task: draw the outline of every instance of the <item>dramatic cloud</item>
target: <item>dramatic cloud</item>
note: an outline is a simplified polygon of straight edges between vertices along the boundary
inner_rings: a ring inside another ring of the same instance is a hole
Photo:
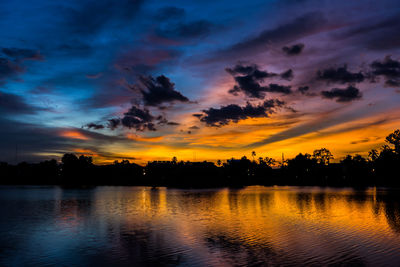
[[[272,135],[268,137],[263,140],[255,142],[245,146],[246,149],[254,148],[280,141],[287,140],[297,137],[305,135],[311,133],[318,133],[322,136],[325,135],[320,132],[326,129],[339,123],[349,122],[357,116],[356,114],[348,114],[348,116],[342,117],[336,117],[332,116],[335,112],[335,110],[326,113],[312,121],[302,124],[295,126]],[[352,125],[347,128],[341,129],[331,132],[325,134],[330,134],[338,133],[360,129],[364,129],[368,127],[375,127],[386,123],[390,120],[386,119],[379,119],[364,123]]]
[[[118,118],[112,118],[114,119],[109,119],[108,122],[108,127],[112,130],[116,129],[121,124],[121,120]]]
[[[214,108],[210,108],[206,110],[203,110],[204,115],[203,113],[200,117],[199,114],[192,114],[198,117],[201,121],[206,123],[206,125],[218,127],[226,125],[230,122],[236,123],[240,120],[244,120],[249,118],[253,118],[268,117],[270,114],[275,112],[275,108],[279,107],[284,105],[284,102],[277,100],[267,100],[259,105],[253,105],[249,103],[242,107],[238,105],[232,104],[225,106],[223,106],[218,109]]]
[[[280,74],[280,77],[285,80],[291,81],[294,77],[293,70],[291,69],[288,70]]]
[[[156,130],[154,122],[157,118],[150,114],[149,110],[145,109],[141,109],[133,105],[124,115],[122,118],[115,118],[108,120],[108,129],[109,127],[112,131],[120,126],[122,126],[130,129],[134,129],[138,131],[145,131],[147,130],[154,131]],[[93,124],[95,128],[98,124]],[[88,124],[88,126],[90,125],[92,124]]]
[[[273,29],[266,30],[262,32],[257,36],[236,44],[225,50],[220,52],[221,55],[228,56],[240,54],[245,55],[255,54],[266,50],[266,46],[269,44],[279,44],[291,42],[303,37],[317,33],[323,30],[327,22],[322,13],[316,12],[311,12],[295,19],[285,24],[283,24]]]
[[[12,79],[25,72],[25,67],[23,63],[24,60],[42,60],[43,58],[38,51],[28,49],[10,48],[2,48],[1,51],[5,57],[0,57],[0,85],[5,83],[7,79]]]
[[[304,44],[301,43],[290,46],[284,46],[282,49],[287,55],[291,56],[295,55],[299,55],[303,50],[304,48]]]
[[[104,151],[102,146],[114,143],[130,145],[131,141],[121,136],[111,136],[93,132],[77,128],[68,128],[46,127],[46,126],[11,120],[0,117],[0,124],[2,127],[0,133],[0,146],[2,150],[0,154],[0,161],[6,161],[10,163],[17,163],[21,161],[36,162],[43,159],[56,158],[66,152],[74,152],[79,148],[89,148],[99,154],[105,153],[110,155],[110,159],[117,155]],[[15,152],[17,144],[18,146],[18,156]]]
[[[322,91],[321,94],[324,98],[332,99],[336,99],[337,102],[348,102],[359,99],[362,97],[362,93],[356,88],[352,86],[350,86],[345,89],[335,88],[329,91]]]
[[[2,48],[2,53],[15,60],[42,60],[43,58],[39,51],[34,50],[30,49],[10,48]]]
[[[275,84],[269,84],[268,86],[264,87],[264,90],[267,92],[280,93],[284,94],[288,94],[292,93],[291,88],[291,86],[286,86]]]
[[[93,129],[97,130],[105,128],[104,125],[100,124],[92,123],[90,123],[85,126],[89,129]]]
[[[277,74],[273,73],[269,73],[265,71],[260,71],[258,66],[256,64],[250,65],[246,65],[238,64],[233,68],[226,68],[226,71],[232,75],[232,76],[241,75],[250,75],[255,78],[253,79],[259,80],[263,80],[263,79],[277,76]]]
[[[365,21],[361,22],[357,25],[339,34],[335,35],[337,39],[353,39],[353,41],[360,44],[368,49],[378,51],[396,49],[400,46],[400,37],[398,33],[400,30],[400,15],[398,13],[389,17],[387,15],[376,19],[369,19]]]
[[[18,74],[18,73],[22,73],[24,70],[24,68],[17,64],[6,58],[1,58],[0,56],[0,83],[5,82],[3,81],[14,76]]]
[[[181,124],[177,122],[169,121],[171,122],[167,122],[167,125],[173,126],[177,126]]]
[[[277,76],[277,74],[259,70],[258,65],[237,65],[233,68],[228,68],[225,70],[234,77],[236,84],[233,88],[229,90],[229,93],[236,95],[241,92],[248,96],[248,97],[262,99],[265,97],[266,92],[289,94],[291,93],[291,86],[286,86],[274,84],[270,84],[267,86],[260,85],[265,79]],[[282,78],[289,79],[293,76],[292,72],[293,71],[289,70],[281,75]]]
[[[150,106],[159,106],[164,103],[171,103],[176,101],[183,102],[189,102],[189,99],[181,94],[181,93],[175,90],[175,84],[171,82],[168,78],[162,75],[155,79],[151,76],[145,77],[140,77],[140,81],[142,85],[138,87],[143,96],[144,104]]]
[[[391,87],[400,87],[400,79],[395,80],[393,79],[389,79],[391,80],[386,80],[385,83],[386,86]]]
[[[339,83],[343,84],[348,83],[358,83],[364,81],[365,76],[360,72],[356,73],[348,72],[346,64],[344,67],[340,67],[336,69],[335,68],[331,68],[320,71],[317,72],[317,78],[321,80],[324,80],[328,82]]]
[[[329,124],[326,131],[344,127],[343,121],[350,125],[358,124],[357,119],[369,121],[377,117],[396,117],[400,95],[397,90],[381,89],[385,86],[400,89],[400,27],[399,4],[397,0],[365,1],[352,1],[282,0],[269,2],[257,0],[239,1],[205,1],[76,0],[63,1],[39,0],[32,4],[26,1],[0,1],[0,34],[3,41],[0,50],[0,135],[7,133],[0,146],[0,154],[7,157],[14,152],[16,142],[21,150],[26,146],[29,159],[55,153],[60,154],[74,149],[103,148],[108,151],[127,150],[132,153],[150,149],[145,160],[174,153],[186,160],[187,154],[179,149],[195,149],[203,159],[222,158],[227,154],[222,149],[232,149],[232,156],[248,153],[249,149],[244,148],[252,139],[285,140],[281,145],[272,145],[265,148],[273,156],[280,154],[279,150],[285,150],[290,155],[300,150],[312,151],[314,144],[326,143],[319,136],[319,131]],[[343,149],[336,146],[346,138],[348,142],[365,138],[354,133],[347,133],[329,148],[340,154]],[[278,97],[289,104],[266,108],[264,100]],[[363,133],[383,137],[383,130],[390,128],[394,122],[378,129],[372,127]],[[159,137],[157,147],[140,144],[155,134],[155,127]],[[287,140],[303,134],[309,134],[312,139],[300,144],[297,139]],[[116,142],[114,146],[103,146],[106,134]],[[332,105],[339,110],[327,118],[323,115]],[[215,136],[215,129],[205,126],[220,126],[229,125]],[[261,118],[249,125],[240,123],[247,118]],[[280,112],[272,119],[260,119],[275,111]],[[371,141],[356,149],[372,149]],[[36,126],[18,126],[16,122],[28,122]],[[139,135],[143,137],[124,141],[128,135]],[[197,134],[187,138],[187,130]],[[59,125],[69,125],[61,129]],[[202,129],[196,131],[194,125]]]
[[[18,95],[2,92],[0,90],[0,114],[4,113],[7,114],[33,114],[43,109],[36,107],[32,106],[26,103],[22,97]]]
[[[46,152],[49,153],[63,153],[60,151],[69,151],[68,139],[57,135],[53,130],[37,125],[10,120],[0,117],[0,123],[1,127],[0,136],[0,144],[1,150],[0,157],[0,161],[6,161],[10,163],[17,163],[21,161],[37,161],[38,159],[42,159],[41,156],[37,155],[39,150],[42,153]],[[16,145],[18,145],[18,155],[16,155]]]
[[[133,128],[139,131],[149,130],[154,131],[156,130],[154,125],[155,124],[151,122],[155,119],[150,113],[149,110],[145,109],[140,109],[134,106],[132,106],[129,110],[128,112],[124,113],[124,117],[121,120],[121,124],[126,127],[130,129]]]
[[[91,0],[82,2],[79,6],[72,7],[68,10],[67,21],[66,21],[68,29],[72,34],[87,35],[97,34],[99,31],[108,26],[124,26],[136,16],[143,2],[142,0],[121,0],[117,2],[110,0],[97,0],[95,1]]]
[[[309,86],[301,86],[303,87],[299,87],[298,90],[301,94],[306,94],[309,90],[310,89]]]
[[[374,61],[371,65],[372,70],[373,68],[373,75],[378,76],[382,76],[386,78],[385,85],[386,85],[390,87],[399,87],[400,83],[400,61],[393,60],[390,56],[386,56],[384,60],[380,61]]]
[[[170,122],[162,115],[157,116],[153,116],[148,109],[135,106],[132,106],[128,111],[124,113],[122,118],[115,118],[109,119],[107,127],[113,130],[120,126],[125,127],[130,129],[134,129],[137,131],[156,131],[155,124],[162,125],[166,125],[175,126],[180,124],[175,122]],[[86,125],[88,128],[99,129],[105,128],[102,124],[89,123],[91,124]]]
[[[192,38],[203,37],[209,34],[214,26],[212,23],[206,20],[200,20],[196,21],[189,22],[169,23],[164,27],[157,30],[157,34],[162,37],[173,39],[187,39]]]
[[[162,38],[180,41],[202,37],[208,36],[215,27],[215,25],[209,21],[204,19],[189,21],[185,20],[185,10],[181,8],[173,7],[163,7],[156,12],[155,19],[160,22],[160,23],[156,30],[156,35]]]

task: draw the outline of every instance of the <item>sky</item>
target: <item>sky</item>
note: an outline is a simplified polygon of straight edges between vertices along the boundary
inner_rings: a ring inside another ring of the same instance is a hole
[[[178,160],[213,161],[244,156],[251,158],[252,150],[259,157],[287,158],[324,147],[329,149],[338,160],[348,154],[367,155],[369,150],[383,146],[385,137],[400,126],[400,3],[396,0],[335,0],[273,0],[221,1],[89,0],[56,1],[52,0],[3,0],[0,6],[0,160],[12,163],[23,161],[34,162],[52,158],[58,159],[66,152],[93,156],[97,164],[127,159],[141,164],[151,160],[169,160],[175,156]]]

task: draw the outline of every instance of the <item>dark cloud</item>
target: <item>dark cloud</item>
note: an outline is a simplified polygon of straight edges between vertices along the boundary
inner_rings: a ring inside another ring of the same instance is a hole
[[[157,124],[162,125],[168,124],[168,120],[162,115],[159,115],[157,118],[158,121]]]
[[[6,58],[1,58],[0,56],[0,82],[4,82],[6,79],[11,78],[24,71],[24,68],[18,64]]]
[[[169,23],[163,27],[158,29],[157,32],[158,35],[166,38],[175,39],[186,39],[202,37],[207,36],[211,32],[214,27],[212,23],[206,20],[196,20],[198,21],[186,22]]]
[[[101,146],[116,142],[130,144],[132,141],[119,136],[110,136],[77,128],[67,128],[47,127],[39,125],[7,119],[0,117],[0,123],[1,127],[0,136],[0,146],[1,150],[0,157],[0,161],[6,161],[12,163],[23,161],[29,161],[34,162],[45,159],[56,158],[60,155],[69,152],[73,152],[77,148],[81,149],[85,147],[94,151],[101,152]],[[76,131],[89,139],[72,139],[61,135],[66,131]],[[18,149],[18,155],[16,155],[16,146]]]
[[[145,77],[144,76],[140,77],[141,86],[137,86],[143,96],[143,100],[145,105],[152,106],[159,106],[164,103],[170,103],[178,101],[181,102],[189,102],[189,99],[181,94],[181,93],[175,90],[175,84],[171,82],[168,78],[162,75],[155,79],[151,76]]]
[[[181,125],[177,122],[168,121],[164,115],[160,115],[156,116],[152,115],[148,109],[134,105],[126,112],[125,112],[121,118],[113,118],[108,120],[106,126],[112,130],[114,130],[119,127],[124,127],[138,131],[156,131],[156,125],[165,125],[174,126]],[[99,129],[103,129],[105,126],[102,124],[90,123],[85,126],[88,128]]]
[[[112,130],[113,130],[119,127],[121,123],[121,120],[118,118],[112,118],[114,119],[109,119],[108,122],[108,127]]]
[[[366,143],[370,141],[372,139],[368,138],[363,139],[354,141],[353,141],[349,144],[355,144]]]
[[[400,31],[400,13],[396,17],[382,23],[383,25],[378,26],[383,26],[372,35],[367,37],[368,38],[366,43],[368,48],[372,50],[378,50],[378,51],[394,49],[398,49],[400,45],[400,35],[398,34]]]
[[[273,29],[269,29],[262,32],[257,36],[236,44],[223,51],[218,52],[221,56],[243,55],[252,55],[266,50],[268,44],[277,44],[288,43],[296,40],[322,31],[327,22],[321,12],[311,12],[297,18],[285,24],[283,24]]]
[[[38,52],[30,49],[10,48],[2,48],[1,51],[5,57],[0,57],[0,85],[5,83],[9,79],[16,78],[20,74],[24,73],[26,68],[23,63],[24,60],[41,60],[43,59],[42,55]]]
[[[384,60],[380,61],[378,60],[375,61],[370,65],[372,69],[372,74],[376,76],[382,76],[386,78],[385,85],[389,87],[400,87],[400,61],[393,60],[390,56],[386,56]]]
[[[155,126],[153,122],[156,119],[150,114],[149,110],[145,109],[141,109],[135,106],[133,106],[127,111],[129,112],[126,112],[121,120],[121,125],[130,129],[133,128],[137,130],[138,131],[143,131],[147,130],[156,131]]]
[[[68,10],[67,21],[67,26],[70,32],[75,33],[73,34],[88,35],[95,34],[105,27],[110,26],[126,26],[126,24],[136,16],[144,0],[121,0],[117,1],[109,0],[87,0],[80,2],[80,6],[73,7]]]
[[[164,7],[157,10],[155,17],[158,20],[163,21],[180,19],[184,17],[185,15],[185,10],[182,8],[180,8],[171,6],[169,7]]]
[[[299,87],[298,90],[301,94],[306,94],[309,90],[310,89],[309,86],[301,86],[303,87]]]
[[[163,65],[166,63],[172,64],[173,61],[177,59],[182,55],[180,51],[168,49],[158,49],[140,48],[136,48],[138,49],[129,50],[122,53],[116,58],[115,63],[118,69],[128,73],[135,76],[142,75],[153,72],[161,65]]]
[[[187,20],[185,14],[185,9],[171,6],[169,7],[164,7],[158,10],[155,16],[155,18],[159,23],[155,31],[156,37],[156,42],[162,42],[167,45],[170,40],[169,44],[173,44],[170,42],[183,41],[187,41],[209,35],[217,27],[213,23],[208,20],[203,19],[195,20]]]
[[[280,77],[285,80],[291,81],[294,77],[294,75],[292,69],[290,69],[280,74]]]
[[[250,65],[246,65],[238,64],[233,68],[226,68],[225,70],[233,76],[242,75],[251,75],[255,80],[259,80],[262,81],[263,79],[277,76],[277,74],[273,73],[268,73],[267,71],[263,71],[259,70],[259,68],[256,64]]]
[[[15,60],[42,60],[43,58],[39,51],[34,50],[30,49],[12,48],[2,48],[2,50],[1,51],[7,56]]]
[[[1,128],[0,135],[0,146],[1,150],[0,157],[0,161],[6,161],[10,163],[16,163],[22,161],[35,161],[42,159],[38,152],[47,153],[53,153],[70,151],[70,147],[68,145],[68,139],[58,136],[55,132],[50,129],[36,125],[10,120],[0,117],[0,122]],[[16,148],[19,150],[16,153]]]
[[[113,130],[121,126],[131,129],[135,129],[137,131],[156,131],[155,125],[156,121],[158,125],[178,125],[178,123],[173,122],[169,122],[165,117],[161,115],[156,117],[152,115],[148,109],[144,108],[140,108],[134,105],[128,111],[124,113],[122,118],[115,118],[108,120],[108,128]]]
[[[38,111],[43,110],[43,109],[27,104],[25,101],[21,96],[13,94],[2,92],[0,90],[0,115],[1,113],[10,114],[34,114]]]
[[[180,123],[171,121],[166,123],[168,124],[167,125],[175,126],[180,125]]]
[[[397,49],[400,45],[400,35],[398,34],[400,31],[400,13],[390,17],[384,16],[384,19],[370,19],[366,21],[360,23],[356,26],[350,29],[335,35],[337,39],[352,39],[368,49],[380,51],[384,50]]]
[[[287,86],[275,84],[269,84],[269,85],[265,87],[265,91],[267,92],[280,93],[284,94],[288,94],[292,93],[291,88],[291,86]]]
[[[364,81],[365,77],[363,73],[359,72],[357,73],[353,73],[347,70],[347,66],[345,65],[344,67],[334,68],[329,68],[321,71],[321,70],[317,72],[317,78],[321,80],[324,80],[328,82],[339,83],[343,84],[348,83],[358,83]]]
[[[90,123],[84,126],[87,127],[89,129],[96,129],[94,130],[104,129],[105,127],[104,125],[100,124],[92,123]]]
[[[197,114],[192,114],[192,116],[199,118],[200,118],[204,115],[200,113],[195,113]]]
[[[191,130],[196,130],[201,129],[197,126],[192,126],[188,128]]]
[[[228,68],[225,70],[234,77],[236,84],[229,92],[230,93],[236,95],[241,92],[248,96],[248,97],[261,99],[265,97],[266,92],[289,94],[291,93],[291,87],[274,84],[270,84],[267,86],[260,85],[265,79],[277,76],[277,74],[259,70],[258,65],[242,65],[238,64],[233,68]],[[291,69],[283,74],[283,77],[288,78],[292,75]]]
[[[290,46],[284,46],[282,49],[287,55],[291,56],[295,55],[299,55],[303,50],[305,46],[301,43]]]
[[[350,86],[344,89],[336,88],[334,88],[329,91],[322,91],[321,94],[324,98],[332,99],[336,99],[337,102],[348,102],[359,99],[362,97],[362,93],[356,88],[352,86]]]
[[[400,81],[399,79],[397,80],[390,79],[385,81],[385,85],[388,87],[400,87]]]
[[[206,125],[211,126],[219,127],[227,124],[231,122],[237,123],[240,120],[244,120],[248,118],[253,118],[268,117],[270,114],[275,112],[275,108],[279,107],[284,105],[284,102],[277,100],[265,100],[262,104],[258,105],[253,105],[248,103],[243,107],[235,104],[231,104],[226,106],[223,106],[217,109],[215,108],[211,108],[204,110],[202,116],[198,116],[201,121],[206,123]]]

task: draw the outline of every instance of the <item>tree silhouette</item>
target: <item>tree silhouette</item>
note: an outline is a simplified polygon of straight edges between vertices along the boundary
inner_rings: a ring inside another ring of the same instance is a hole
[[[149,162],[143,167],[125,160],[115,161],[111,164],[97,165],[93,163],[92,157],[67,153],[62,157],[61,162],[54,160],[32,163],[22,162],[14,166],[0,161],[0,184],[44,184],[85,187],[96,185],[140,185],[186,187],[220,187],[224,186],[239,187],[250,185],[305,185],[362,187],[373,186],[400,187],[400,181],[395,174],[399,172],[400,162],[400,130],[395,130],[386,137],[386,144],[379,149],[374,149],[369,152],[368,160],[360,155],[348,155],[338,163],[332,163],[333,155],[327,148],[316,149],[312,155],[300,153],[281,166],[276,166],[276,162],[273,158],[261,157],[255,160],[256,152],[252,151],[253,161],[244,156],[239,159],[232,158],[223,163],[218,159],[216,164],[206,161],[202,162],[178,161],[176,157],[172,157],[170,161],[157,161]]]
[[[369,152],[368,156],[371,161],[375,161],[379,156],[379,154],[377,150],[376,149],[373,149]]]
[[[313,154],[313,158],[316,159],[319,164],[325,165],[329,164],[331,159],[333,159],[333,155],[332,154],[329,150],[325,148],[320,148],[322,149],[314,150]]]
[[[400,154],[400,130],[398,129],[393,132],[394,133],[389,134],[386,138],[386,142],[387,142],[395,147],[394,148],[395,153]]]
[[[275,165],[276,164],[276,160],[272,158],[268,157],[266,157],[265,156],[264,161],[266,165],[271,167]]]
[[[255,160],[256,152],[254,151],[252,151],[253,163]]]

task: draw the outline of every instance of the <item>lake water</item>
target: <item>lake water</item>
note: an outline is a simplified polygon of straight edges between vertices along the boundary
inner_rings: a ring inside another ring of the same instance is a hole
[[[249,187],[244,189],[188,190],[140,187],[99,187],[88,190],[63,189],[56,187],[0,187],[0,266],[183,266],[233,266],[278,265],[282,266],[316,265],[400,266],[400,191],[370,189],[363,191],[356,191],[349,189],[282,187]]]

